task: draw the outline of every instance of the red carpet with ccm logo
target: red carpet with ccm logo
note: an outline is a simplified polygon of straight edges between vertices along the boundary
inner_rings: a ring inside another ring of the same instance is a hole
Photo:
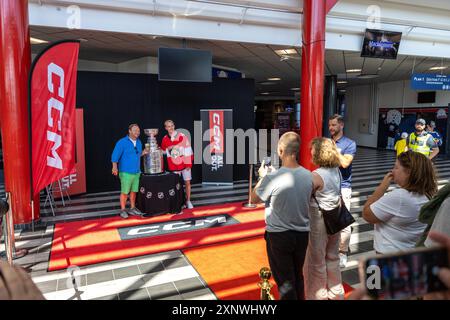
[[[116,217],[56,224],[49,263],[49,271],[64,269],[72,265],[82,266],[155,253],[196,247],[261,236],[264,232],[264,209],[261,205],[255,209],[248,209],[242,208],[241,202],[221,205],[201,207],[190,210],[184,210],[184,214],[176,215],[171,214],[148,218],[131,217],[126,220]]]
[[[188,248],[182,251],[209,287],[220,300],[260,300],[260,289],[257,284],[261,280],[259,276],[259,270],[263,267],[269,266],[266,250],[266,245],[263,236],[254,238],[214,244],[195,248]],[[278,290],[273,278],[270,281],[273,286],[272,292],[277,300],[279,299]],[[343,282],[344,289],[347,297],[351,293],[352,287]]]

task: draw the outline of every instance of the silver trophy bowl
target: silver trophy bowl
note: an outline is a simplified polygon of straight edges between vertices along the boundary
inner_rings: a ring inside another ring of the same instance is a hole
[[[149,137],[153,136],[154,137],[158,136],[159,130],[158,128],[152,128],[150,129],[144,129],[144,133]]]
[[[158,174],[163,172],[163,155],[161,150],[157,143],[156,136],[158,135],[159,129],[155,128],[149,129],[144,129],[144,133],[148,136],[147,141],[144,148],[149,152],[144,157],[144,174]]]

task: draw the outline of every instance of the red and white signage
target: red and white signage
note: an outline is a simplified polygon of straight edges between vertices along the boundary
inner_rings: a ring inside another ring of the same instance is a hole
[[[77,68],[79,48],[79,42],[60,42],[50,47],[37,57],[32,70],[31,83],[31,104],[32,160],[33,188],[34,196],[51,183],[73,173],[75,162],[75,111]]]
[[[202,166],[202,183],[207,184],[222,184],[231,185],[233,182],[233,163],[225,163],[227,150],[226,135],[227,129],[233,129],[232,109],[202,109],[200,112],[200,116],[202,123],[202,131],[204,134],[204,143],[203,147],[210,155],[210,161],[203,161]]]
[[[209,113],[210,136],[211,146],[211,154],[224,154],[224,116],[222,110],[210,110]]]
[[[66,190],[64,193],[65,195],[66,191],[69,196],[86,193],[85,155],[84,134],[84,114],[83,109],[79,108],[76,111],[76,148],[75,167],[71,174],[61,179],[61,187]],[[61,192],[58,192],[60,186],[56,186],[54,190],[54,198],[61,198]]]

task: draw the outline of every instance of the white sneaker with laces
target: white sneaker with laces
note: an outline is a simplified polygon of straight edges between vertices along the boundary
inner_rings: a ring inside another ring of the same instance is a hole
[[[186,207],[189,209],[195,208],[194,207],[191,202],[192,201],[187,201],[186,203]]]
[[[339,253],[340,262],[339,266],[341,267],[339,268],[345,268],[347,263],[348,258],[346,253]]]

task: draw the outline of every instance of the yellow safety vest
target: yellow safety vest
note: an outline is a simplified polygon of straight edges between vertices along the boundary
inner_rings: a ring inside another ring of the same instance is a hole
[[[416,152],[421,153],[427,156],[429,156],[431,152],[431,151],[430,147],[426,144],[431,135],[427,133],[427,134],[421,136],[417,136],[414,132],[410,134],[408,148],[413,151]]]

